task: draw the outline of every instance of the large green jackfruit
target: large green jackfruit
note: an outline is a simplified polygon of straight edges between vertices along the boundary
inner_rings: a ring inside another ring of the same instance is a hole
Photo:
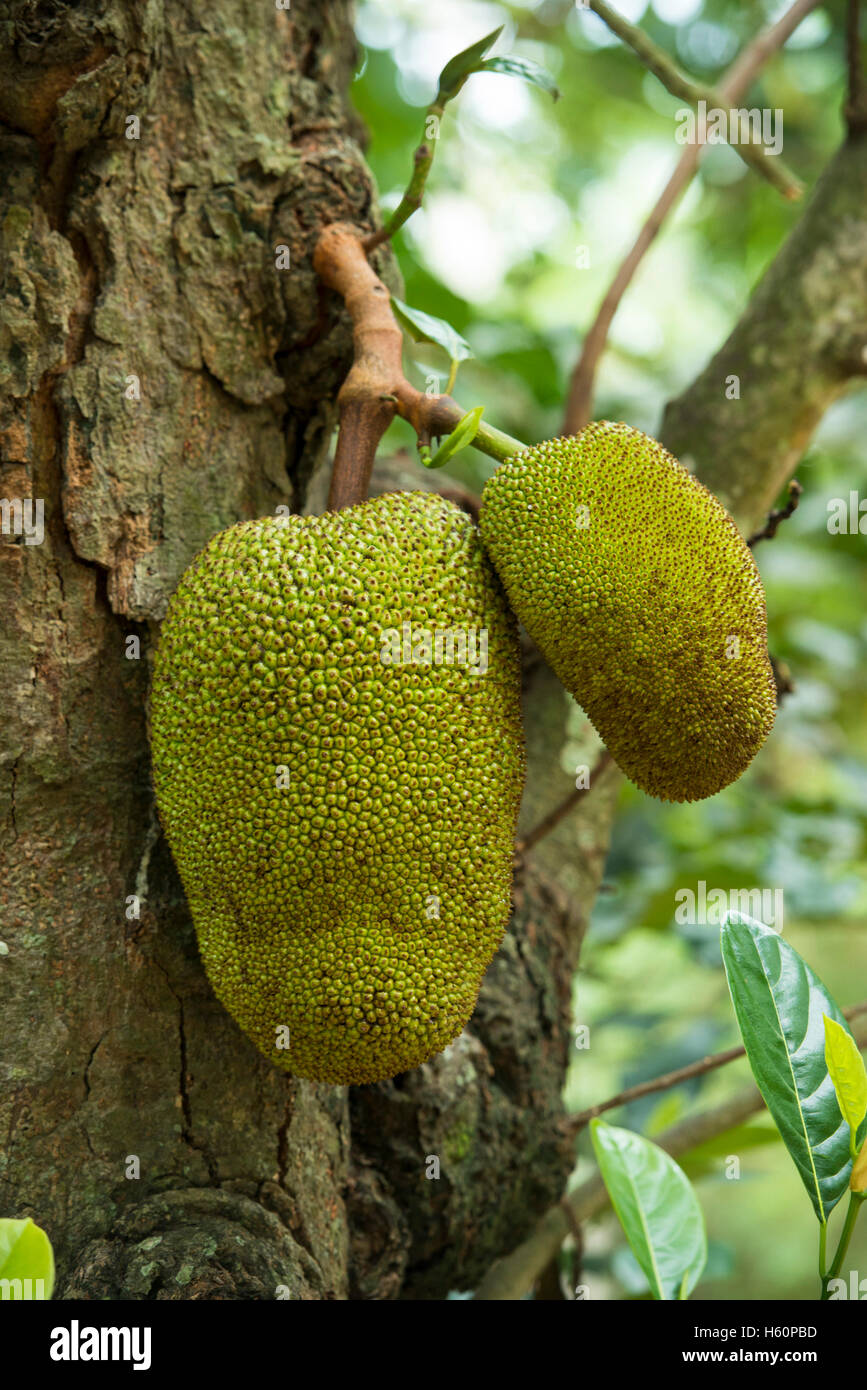
[[[515,824],[523,781],[524,750],[520,714],[520,655],[515,622],[473,523],[458,507],[431,494],[390,494],[332,515],[270,518],[240,524],[216,536],[183,575],[164,622],[151,696],[151,738],[159,812],[188,897],[206,970],[220,1000],[266,1056],[297,1076],[334,1083],[367,1083],[413,1068],[444,1048],[465,1026],[508,919]]]
[[[776,708],[775,683],[767,652],[766,607],[761,581],[750,551],[721,503],[657,442],[627,425],[600,421],[574,437],[560,438],[532,447],[499,467],[485,486],[480,521],[483,537],[514,609],[555,673],[584,709],[619,766],[635,783],[659,799],[690,802],[713,794],[742,774],[771,730]]]

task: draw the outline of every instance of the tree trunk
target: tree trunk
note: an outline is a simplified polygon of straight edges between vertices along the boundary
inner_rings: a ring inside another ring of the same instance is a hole
[[[0,308],[0,489],[4,498],[44,502],[44,540],[13,533],[0,538],[4,689],[0,785],[7,865],[2,876],[0,1210],[43,1224],[56,1247],[59,1296],[124,1298],[315,1298],[435,1296],[469,1284],[559,1193],[572,1159],[560,1128],[559,1092],[568,1048],[570,978],[577,942],[574,913],[555,884],[524,873],[515,924],[489,975],[475,1022],[446,1054],[405,1078],[353,1091],[295,1081],[268,1065],[215,1000],[204,976],[179,882],[154,815],[146,734],[147,672],[159,621],[182,570],[217,530],[288,503],[298,510],[330,440],[334,395],[349,362],[350,339],[339,305],[327,301],[310,268],[317,227],[338,219],[373,226],[373,190],[345,99],[355,55],[346,0],[297,7],[90,0],[83,5],[7,6],[0,69],[2,304]],[[542,667],[535,672],[531,738],[546,748],[524,816],[542,814],[571,784],[558,764],[570,703]],[[576,901],[588,901],[604,860],[605,830],[577,817],[559,844],[589,835],[593,856],[572,871]],[[427,1155],[440,1157],[441,1178],[425,1180]]]

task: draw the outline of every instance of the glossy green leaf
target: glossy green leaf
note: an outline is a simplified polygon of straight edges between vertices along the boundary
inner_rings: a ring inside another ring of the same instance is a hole
[[[503,55],[485,59],[477,65],[476,72],[496,72],[518,77],[538,87],[552,96],[557,101],[561,95],[552,75],[539,65],[531,61],[517,56]]]
[[[662,1149],[636,1133],[595,1120],[590,1125],[592,1140],[600,1170],[626,1237],[656,1300],[676,1300],[691,1293],[706,1264],[707,1244],[703,1215],[693,1188],[674,1160]]]
[[[841,1113],[849,1126],[853,1144],[859,1128],[867,1113],[867,1070],[857,1045],[847,1026],[842,1026],[832,1018],[824,1016],[825,1038],[825,1059],[834,1087]]]
[[[437,99],[440,104],[456,95],[470,74],[477,70],[479,62],[489,50],[502,32],[503,25],[453,57],[442,70],[439,78]]]
[[[644,1297],[650,1295],[650,1287],[644,1274],[628,1245],[620,1245],[612,1253],[610,1263],[611,1273],[629,1295],[636,1297]],[[701,1277],[701,1281],[730,1279],[734,1272],[734,1254],[731,1247],[719,1241],[709,1240],[707,1258]]]
[[[424,460],[427,467],[438,468],[442,466],[461,450],[469,445],[477,434],[484,408],[480,406],[475,408],[462,417],[455,429],[446,437],[433,457],[428,460]]]
[[[749,1062],[761,1093],[805,1185],[818,1219],[824,1222],[847,1188],[850,1168],[849,1129],[842,1115],[825,1059],[823,1016],[827,1015],[845,1028],[844,1016],[820,980],[793,949],[774,930],[740,913],[729,913],[721,929],[722,954],[732,1000]]]
[[[29,1218],[20,1219],[2,1218],[0,1222],[0,1300],[48,1300],[52,1296],[55,1275],[53,1251],[47,1234]]]
[[[445,320],[437,318],[417,309],[413,309],[394,296],[391,296],[391,303],[398,320],[416,342],[432,343],[441,347],[448,353],[450,361],[459,362],[473,357],[473,352],[466,340]]]

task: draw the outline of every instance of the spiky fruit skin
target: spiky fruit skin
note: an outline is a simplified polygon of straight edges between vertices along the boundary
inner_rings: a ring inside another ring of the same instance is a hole
[[[515,622],[471,519],[436,495],[390,494],[332,515],[270,518],[240,524],[216,536],[183,575],[164,622],[151,695],[151,740],[158,807],[188,898],[206,971],[222,1003],[268,1059],[298,1076],[337,1084],[374,1082],[413,1068],[444,1048],[465,1026],[508,919],[514,832],[523,781],[524,751],[520,711],[520,655]],[[487,630],[487,672],[481,675],[467,664],[383,664],[380,654],[405,655],[382,637],[410,622],[417,657],[426,655],[420,630]],[[288,1026],[289,1047],[277,1046]]]
[[[768,656],[765,595],[752,555],[722,504],[657,442],[625,424],[598,422],[574,437],[560,438],[532,447],[499,467],[484,488],[480,522],[483,538],[515,611],[557,675],[587,713],[616,762],[631,780],[655,797],[676,802],[707,798],[740,776],[767,737],[775,718],[776,689]]]

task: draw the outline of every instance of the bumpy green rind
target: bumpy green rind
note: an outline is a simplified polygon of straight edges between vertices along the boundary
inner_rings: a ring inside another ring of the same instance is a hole
[[[206,970],[219,998],[265,1055],[297,1076],[338,1084],[375,1082],[415,1067],[445,1047],[465,1026],[508,919],[514,832],[523,780],[524,751],[520,712],[520,654],[513,617],[472,522],[459,508],[431,494],[390,494],[333,515],[267,518],[238,525],[216,536],[183,575],[163,627],[150,700],[153,767],[160,815],[187,893]],[[410,622],[414,630],[487,630],[487,674],[463,664],[382,664],[383,633]],[[277,1046],[288,1026],[289,1049]]]
[[[500,466],[485,486],[480,521],[483,538],[515,611],[561,681],[582,706],[619,766],[638,786],[662,800],[691,801],[711,796],[741,775],[766,739],[775,718],[776,691],[768,655],[765,595],[752,555],[724,507],[657,442],[625,424],[598,422],[574,437],[555,439],[533,447]]]

